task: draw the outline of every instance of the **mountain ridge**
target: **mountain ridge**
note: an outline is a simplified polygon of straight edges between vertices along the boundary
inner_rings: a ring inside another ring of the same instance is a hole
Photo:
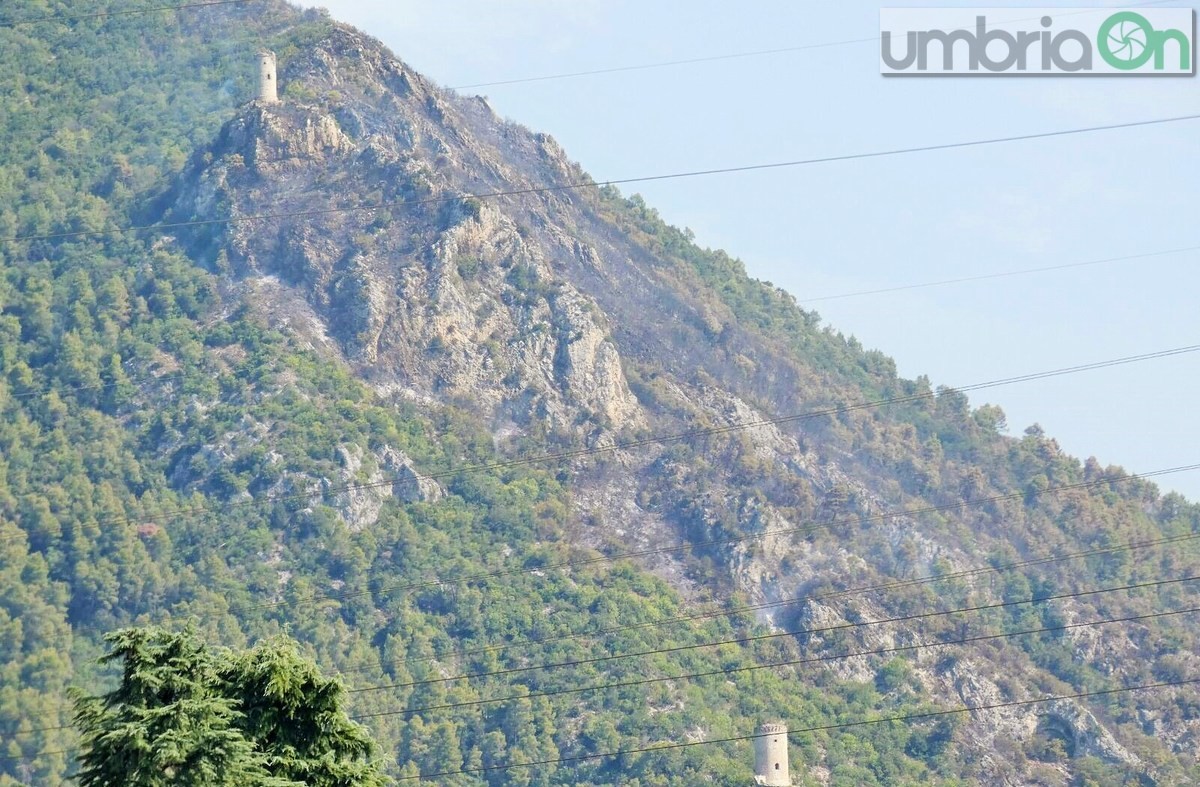
[[[78,654],[33,696],[16,699],[14,677],[0,693],[0,726],[27,724],[31,709],[66,682],[96,678],[84,664],[98,630],[120,623],[204,616],[209,637],[238,644],[288,627],[331,668],[367,666],[399,682],[433,672],[397,662],[397,654],[454,660],[454,645],[490,642],[611,619],[649,620],[705,599],[772,601],[1031,556],[1200,530],[1198,507],[1093,461],[1078,463],[1036,429],[1009,439],[998,407],[972,407],[961,393],[899,378],[891,360],[825,328],[781,290],[749,279],[738,260],[697,246],[638,199],[608,187],[478,200],[473,193],[581,181],[587,177],[553,140],[497,118],[481,100],[440,91],[367,35],[275,3],[268,36],[252,26],[236,34],[279,50],[282,104],[224,102],[223,123],[135,190],[92,207],[154,211],[167,222],[238,220],[178,230],[172,238],[25,244],[32,268],[5,263],[6,386],[39,396],[4,400],[14,430],[1,436],[9,466],[24,468],[81,450],[57,469],[67,492],[46,493],[25,470],[5,481],[4,527],[21,540],[7,562],[40,591],[57,632],[79,632]],[[1055,693],[1195,669],[1195,628],[1164,622],[1100,638],[1082,634],[896,663],[857,657],[839,667],[664,690],[573,707],[541,700],[462,720],[441,713],[379,723],[398,775],[446,770],[437,763],[550,758],[681,736],[722,737],[764,716],[822,718],[831,702],[845,715]],[[1181,689],[1160,700],[1055,704],[1056,711],[984,713],[947,727],[799,742],[795,767],[809,783],[1085,783],[1088,777],[1187,782],[1195,694]],[[1077,588],[1182,569],[1195,552],[1155,549],[1146,560],[1096,557],[1083,571],[1034,572],[835,604],[817,601],[669,635],[690,643],[749,628],[886,618],[900,610]],[[629,774],[602,762],[580,774],[496,775],[486,783],[735,783],[749,778],[746,755],[724,748],[682,759],[646,755]],[[390,593],[396,577],[447,577],[524,567],[683,542],[708,546],[612,567],[529,575],[454,592]],[[713,426],[737,427],[804,410],[827,411],[802,423],[766,425],[540,468],[453,474],[455,468]],[[768,663],[792,652],[827,654],[847,646],[910,642],[945,632],[892,626],[856,636],[712,654],[712,663]],[[1039,621],[1109,616],[1193,597],[1183,591],[983,620],[1001,631]],[[240,510],[236,517],[162,519],[154,533],[138,531],[160,512],[264,498],[280,493],[311,492],[312,500]],[[262,17],[229,10],[188,20],[161,47],[216,40]],[[362,712],[485,694],[497,686],[430,688],[363,699]],[[119,397],[42,393],[39,380],[111,382]],[[25,674],[45,639],[6,657],[7,675]],[[757,534],[839,519],[837,531],[764,538]],[[24,596],[6,600],[7,626],[41,606]],[[991,498],[980,510],[901,512]],[[916,400],[857,411],[840,405],[917,395]],[[40,774],[9,769],[7,778],[42,784],[67,770]],[[333,208],[346,212],[242,221],[245,217]],[[0,210],[0,227],[50,226]],[[532,676],[527,688],[568,686],[572,677]],[[59,445],[43,459],[19,457],[38,441]],[[96,500],[130,526],[105,527]],[[301,600],[326,597],[322,615],[305,614]],[[683,659],[654,664],[665,674],[688,672]],[[377,492],[335,491],[353,483],[382,483]],[[1087,480],[1095,489],[1049,490]],[[726,550],[712,543],[747,536]]]

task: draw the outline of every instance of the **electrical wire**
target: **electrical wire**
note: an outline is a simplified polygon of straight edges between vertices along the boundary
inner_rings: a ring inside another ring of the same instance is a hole
[[[589,76],[648,70],[679,66],[757,57],[822,49],[864,43],[878,43],[882,38],[876,36],[806,44],[793,46],[662,61],[640,64],[602,68],[544,75],[473,83],[448,87],[449,90],[464,90],[483,87],[503,86],[561,80]],[[1102,9],[1085,9],[1058,13],[1054,16],[1061,17],[1096,13]],[[1176,0],[1153,0],[1149,2],[1125,4],[1125,7],[1142,7],[1158,5]],[[1008,20],[1014,22],[1040,20],[1040,16]]]
[[[503,577],[613,562],[626,559],[689,551],[702,547],[724,545],[784,535],[802,535],[829,529],[838,525],[864,525],[874,521],[961,509],[977,505],[1014,500],[1023,500],[1030,494],[1038,495],[1105,485],[1128,480],[1143,479],[1169,473],[1200,469],[1200,464],[1133,476],[1112,477],[1049,488],[1036,493],[1024,491],[954,503],[916,508],[846,519],[833,519],[807,526],[766,530],[754,534],[695,542],[681,542],[671,546],[605,555],[526,568],[513,568],[443,579],[423,580],[381,588],[374,592],[368,590],[336,595],[311,596],[306,599],[271,602],[241,609],[242,612],[274,608],[303,603],[321,603],[327,601],[342,601],[378,594],[407,591],[430,587],[443,587]]]
[[[981,612],[1124,591],[1145,589],[1196,581],[1200,576],[1190,576],[1185,578],[1136,583],[1117,587],[1067,593],[939,611],[918,613],[876,620],[855,622],[818,628],[804,628],[751,635],[730,639],[584,658],[575,660],[514,667],[491,671],[461,674],[408,682],[360,687],[347,690],[352,694],[419,687],[482,678],[498,677],[537,671],[579,667],[621,660],[689,651],[726,645],[747,644],[792,637],[820,634],[917,621],[926,621],[966,613]]]
[[[175,379],[185,379],[185,373],[181,371],[167,372],[160,376],[149,375],[144,377],[127,379],[120,381],[90,385],[66,387],[51,387],[41,391],[8,392],[6,398],[15,399],[20,399],[46,396],[52,392],[60,395],[78,393],[88,391],[101,391],[125,385],[138,386],[151,382],[170,382]]]
[[[492,472],[539,464],[557,463],[653,445],[685,441],[763,427],[797,423],[819,417],[833,417],[851,412],[936,399],[938,390],[922,392],[769,418],[673,433],[654,435],[593,447],[483,463],[418,475],[420,479],[437,480],[482,472]],[[105,525],[122,525],[155,523],[209,513],[225,512],[272,503],[308,500],[344,492],[391,487],[403,479],[393,478],[375,482],[342,485],[309,492],[276,493],[250,499],[170,510],[151,515],[105,518],[97,523]],[[948,389],[962,393],[972,392],[1181,355],[1200,352],[1200,344],[1181,347],[999,379]],[[1153,473],[1162,474],[1192,470],[1192,465]],[[442,580],[430,580],[422,585],[441,584]],[[22,536],[10,536],[0,542],[16,540]],[[650,552],[626,553],[631,556],[654,553]]]
[[[998,573],[1085,558],[1189,542],[1200,539],[1200,533],[1191,533],[1160,539],[1120,544],[1061,555],[1049,556],[990,566],[982,566],[951,573],[921,577],[813,595],[804,595],[770,602],[718,610],[713,610],[656,620],[628,624],[599,630],[567,633],[454,651],[447,654],[405,658],[387,662],[388,665],[419,663],[509,650],[517,647],[581,639],[595,639],[617,633],[734,615],[808,602],[825,602],[875,592],[895,590],[972,577],[988,573]],[[377,665],[345,669],[334,674],[341,676],[378,670]],[[13,734],[27,734],[64,729],[64,726],[25,730]]]
[[[472,83],[450,86],[445,89],[457,91],[478,88],[561,80],[589,76],[657,69],[670,67],[749,58],[835,47],[860,43],[879,42],[880,36],[797,45],[793,46],[662,61],[647,63],[577,71],[536,76]]]
[[[768,669],[824,663],[861,657],[887,655],[933,648],[1007,639],[1023,636],[1063,631],[1094,626],[1134,622],[1171,616],[1200,612],[1200,606],[1185,609],[1046,627],[997,634],[979,635],[964,638],[805,658],[767,664],[738,667],[730,667],[688,674],[635,680],[537,692],[494,698],[441,704],[403,710],[375,712],[353,716],[352,720],[361,721],[381,717],[414,715],[436,711],[453,710],[519,700],[525,700],[641,686],[674,681],[690,681],[698,678],[747,673]]]
[[[866,296],[989,280],[993,280],[1032,274],[1093,266],[1112,263],[1145,259],[1200,250],[1200,246],[1190,246],[1171,249],[1049,266],[998,272],[917,283],[849,292],[838,294],[796,299],[801,303],[807,304]]]
[[[998,573],[1084,558],[1199,540],[1200,533],[1189,534],[1148,541],[1132,542],[1067,554],[1037,558],[993,566],[983,566],[971,569],[813,595],[804,595],[750,605],[701,612],[589,631],[565,633],[452,651],[445,654],[414,657],[385,662],[385,666],[441,661],[481,654],[501,652],[519,647],[580,639],[596,639],[623,632],[736,615],[808,602],[821,602],[869,593],[907,588],[972,577],[987,573]],[[342,676],[376,670],[380,667],[372,666],[339,670],[337,674]]]
[[[683,681],[712,676],[738,674],[768,669],[824,663],[862,657],[886,655],[941,647],[1007,639],[1023,636],[1071,630],[1095,626],[1144,621],[1200,612],[1200,606],[1185,609],[1165,611],[994,634],[990,634],[847,653],[833,654],[759,665],[724,668],[695,673],[604,684],[445,704],[400,710],[374,712],[350,716],[351,720],[362,721],[377,718],[480,706],[511,701],[641,686],[678,680]],[[1038,603],[1065,598],[1131,589],[1124,587],[1008,603],[1000,606]],[[875,621],[814,630],[810,633],[883,624],[892,621]],[[71,729],[74,725],[59,725],[34,730],[16,731],[15,735]],[[1167,580],[1152,584],[1162,585],[1196,580],[1200,577],[1190,577],[1185,579]],[[61,754],[72,750],[46,753]],[[16,757],[0,759],[22,759]]]
[[[706,169],[599,181],[588,180],[548,186],[537,186],[407,200],[387,201],[375,204],[266,213],[208,219],[129,226],[102,230],[82,230],[32,235],[1,237],[0,242],[11,243],[108,236],[149,231],[159,232],[190,227],[241,224],[254,221],[302,218],[439,204],[467,199],[483,199],[556,193],[567,191],[699,177],[781,169],[823,164],[961,149],[1116,130],[1146,127],[1200,119],[1200,113],[1143,120],[990,138],[766,163]]]
[[[1065,491],[1083,489],[1134,480],[1143,480],[1169,474],[1200,469],[1200,463],[1134,475],[1125,475],[1063,485],[1032,492],[1023,491],[947,504],[908,509],[854,518],[841,519],[835,518],[808,526],[763,531],[759,533],[700,542],[681,542],[672,546],[605,555],[526,568],[513,568],[452,578],[423,580],[388,586],[373,591],[369,590],[327,595],[314,594],[304,598],[264,603],[232,610],[240,614],[289,606],[297,606],[331,601],[338,602],[379,594],[401,592],[436,586],[449,586],[496,578],[590,565],[653,555],[687,551],[701,547],[755,540],[782,535],[795,535],[811,533],[841,525],[864,525],[874,521],[961,509],[973,506],[1012,500],[1023,500],[1029,495],[1041,496]]]
[[[1021,269],[932,281],[798,299],[805,304],[965,283],[1006,278],[1032,274],[1093,266],[1104,264],[1145,259],[1200,250],[1198,245],[1050,266]],[[148,382],[169,382],[175,379],[186,379],[186,374],[180,370],[156,376],[152,374],[144,377],[134,377],[116,382],[66,387],[52,387],[42,391],[8,392],[8,398],[18,399],[44,396],[52,391],[63,394],[105,390],[124,385],[139,386]]]
[[[821,725],[789,730],[789,736],[889,723],[914,721],[960,714],[1036,705],[1062,701],[1083,699],[1171,687],[1180,687],[1200,683],[1199,679],[1193,679],[1161,682],[1047,697],[1037,699],[985,704],[878,718]],[[753,740],[764,736],[756,734],[698,741],[677,742],[653,746],[503,765],[485,766],[397,777],[397,781],[424,780],[473,773],[500,771],[571,763],[703,746]]]
[[[1034,699],[954,708],[950,709],[823,725],[790,730],[788,736],[887,723],[921,720],[959,714],[1113,695],[1145,690],[1200,684],[1200,678],[1183,680],[1167,681]],[[761,735],[748,735],[639,748],[495,766],[488,766],[397,777],[396,781],[411,781],[474,773],[509,770],[599,759],[635,754],[751,740],[762,737]],[[78,753],[78,747],[40,752],[31,757],[20,755],[0,755],[0,761],[23,761],[30,762],[53,756]],[[1200,610],[1200,609],[1140,616],[1141,619]],[[1096,624],[1075,624],[1076,627]]]
[[[659,649],[622,656],[609,656],[580,660],[571,664],[563,663],[549,666],[581,666],[628,657],[664,654],[729,644],[740,644],[805,634],[819,634],[951,616],[956,614],[999,609],[1098,595],[1113,592],[1164,586],[1196,581],[1199,577],[1191,576],[1182,579],[1162,580],[1119,587],[1055,595],[946,611],[922,613],[875,621],[855,622],[820,628],[760,635],[722,642]],[[415,714],[429,711],[501,703],[516,699],[579,693],[654,684],[668,681],[712,676],[723,673],[723,669],[677,676],[642,678],[621,683],[607,683],[521,695],[514,695],[407,709],[405,713]],[[488,673],[408,683],[366,687],[347,692],[352,693],[403,688],[412,688],[473,677],[488,677],[519,673],[544,668],[543,667],[515,668]],[[795,660],[746,668],[734,668],[734,671],[806,664],[809,660]],[[881,655],[876,652],[851,654],[854,655]],[[849,658],[842,655],[831,658]]]
[[[513,648],[523,644],[538,644],[566,639],[589,638],[609,635],[617,632],[718,617],[808,601],[824,602],[877,591],[898,589],[976,576],[980,573],[1000,572],[1088,557],[1151,547],[1170,545],[1200,539],[1200,532],[1149,541],[1136,541],[1074,553],[1025,560],[994,566],[983,566],[941,575],[915,578],[835,591],[827,594],[800,596],[782,600],[718,611],[698,613],[662,620],[646,621],[593,632],[580,632],[502,644],[470,650],[459,650],[447,655],[469,655]],[[17,732],[12,734],[32,734],[70,728],[71,724],[52,727],[40,727]],[[438,660],[438,656],[421,656],[392,662],[396,664]],[[338,675],[365,671],[365,669],[343,669]],[[893,622],[889,620],[874,620],[869,625]],[[453,679],[445,678],[439,681],[421,681],[419,685]],[[347,693],[359,693],[368,689],[355,689]],[[967,611],[960,609],[942,614]],[[806,632],[791,632],[791,636]],[[481,675],[467,675],[467,677],[481,677]],[[817,633],[816,629],[805,633]]]

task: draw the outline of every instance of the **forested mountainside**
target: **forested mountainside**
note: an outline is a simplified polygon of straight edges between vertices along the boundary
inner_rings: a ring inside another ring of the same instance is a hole
[[[102,690],[115,676],[96,664],[104,633],[128,624],[192,625],[210,645],[242,648],[285,631],[350,688],[351,712],[372,732],[391,777],[450,785],[749,785],[752,756],[744,739],[765,719],[790,724],[797,784],[1190,784],[1200,782],[1200,693],[1193,684],[1097,695],[1109,689],[1200,678],[1195,615],[1162,613],[1198,607],[1200,507],[1115,468],[1071,458],[1035,426],[1009,437],[1002,410],[897,374],[891,360],[834,331],[725,253],[700,248],[643,202],[608,188],[560,188],[588,178],[550,138],[497,117],[482,99],[445,92],[363,33],[273,0],[160,14],[19,22],[80,11],[70,2],[7,0],[0,15],[0,784],[56,785],[77,770],[67,687]],[[252,103],[255,51],[278,53],[282,103]],[[837,726],[966,706],[1004,706],[908,721]],[[98,0],[95,10],[137,7]]]

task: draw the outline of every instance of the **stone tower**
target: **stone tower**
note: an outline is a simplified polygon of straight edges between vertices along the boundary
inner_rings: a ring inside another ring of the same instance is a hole
[[[259,83],[257,100],[267,103],[278,103],[276,64],[275,53],[265,50],[257,53],[259,61]]]
[[[787,725],[780,723],[764,723],[759,727],[758,736],[754,738],[755,756],[755,784],[767,787],[792,787],[788,757],[788,734]]]

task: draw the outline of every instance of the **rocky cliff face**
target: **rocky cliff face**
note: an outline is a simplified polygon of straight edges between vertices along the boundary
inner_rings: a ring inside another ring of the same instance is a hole
[[[210,262],[232,270],[249,288],[264,280],[277,280],[306,301],[304,321],[315,336],[331,338],[339,355],[383,390],[418,399],[465,400],[480,408],[499,426],[511,422],[517,429],[584,434],[643,426],[645,417],[629,389],[608,321],[594,298],[560,274],[567,256],[589,258],[578,243],[532,231],[531,226],[552,227],[551,207],[533,200],[507,207],[455,195],[521,182],[515,169],[466,131],[469,119],[503,127],[484,106],[452,107],[443,96],[380,50],[343,29],[325,48],[290,66],[293,81],[325,100],[249,106],[187,175],[174,207],[175,215],[206,216],[218,208],[242,215],[282,212],[295,216],[237,224]],[[545,166],[564,168],[551,143],[540,141]],[[329,193],[339,194],[337,206],[328,204]]]
[[[737,317],[728,301],[687,286],[695,275],[621,220],[594,189],[561,189],[588,179],[551,139],[499,119],[482,99],[453,96],[436,88],[371,40],[340,26],[327,40],[282,65],[283,104],[246,106],[192,162],[175,186],[166,219],[176,221],[237,217],[234,224],[200,228],[178,238],[198,262],[224,274],[248,303],[390,397],[430,408],[465,405],[490,428],[499,447],[530,436],[549,446],[609,446],[644,434],[755,424],[706,441],[686,458],[673,453],[671,442],[615,451],[610,460],[580,459],[562,470],[573,484],[579,541],[593,546],[654,547],[686,539],[707,544],[730,535],[799,530],[810,523],[875,517],[904,503],[910,490],[968,485],[941,463],[942,449],[899,420],[829,417],[779,426],[759,423],[776,415],[855,400],[864,393],[848,374],[832,373]],[[891,516],[816,539],[792,532],[699,552],[719,567],[715,575],[676,553],[645,558],[648,565],[694,597],[733,591],[754,602],[777,602],[825,587],[848,587],[975,566],[992,547],[1024,550],[993,524],[1011,511],[962,511],[931,518]],[[1017,784],[1025,778],[996,753],[1002,739],[1018,746],[1042,733],[1068,741],[1073,751],[1153,771],[1112,735],[1102,717],[1076,701],[990,712],[968,720],[961,745],[975,750],[980,781]],[[936,651],[914,658],[914,679],[946,704],[982,704],[1040,696],[1033,665],[1000,646],[967,651],[950,667]],[[836,602],[773,606],[760,614],[764,624],[796,628],[894,615],[887,598],[855,597]],[[394,452],[368,456],[342,450],[345,479],[404,477],[389,493],[433,502],[443,493]],[[350,528],[370,527],[383,493],[338,493],[334,500]],[[876,648],[921,642],[926,632],[898,624],[852,640],[857,647]],[[1080,663],[1118,665],[1136,649],[1132,635],[1098,651],[1080,641]],[[863,658],[834,667],[844,679],[873,680],[878,661]],[[1168,728],[1177,752],[1195,737],[1196,722],[1145,721]],[[988,579],[968,584],[961,598],[995,599],[1000,591]],[[891,453],[927,456],[928,467],[901,474]],[[841,436],[859,428],[883,435],[867,451]],[[838,652],[846,639],[800,642],[815,654]]]

